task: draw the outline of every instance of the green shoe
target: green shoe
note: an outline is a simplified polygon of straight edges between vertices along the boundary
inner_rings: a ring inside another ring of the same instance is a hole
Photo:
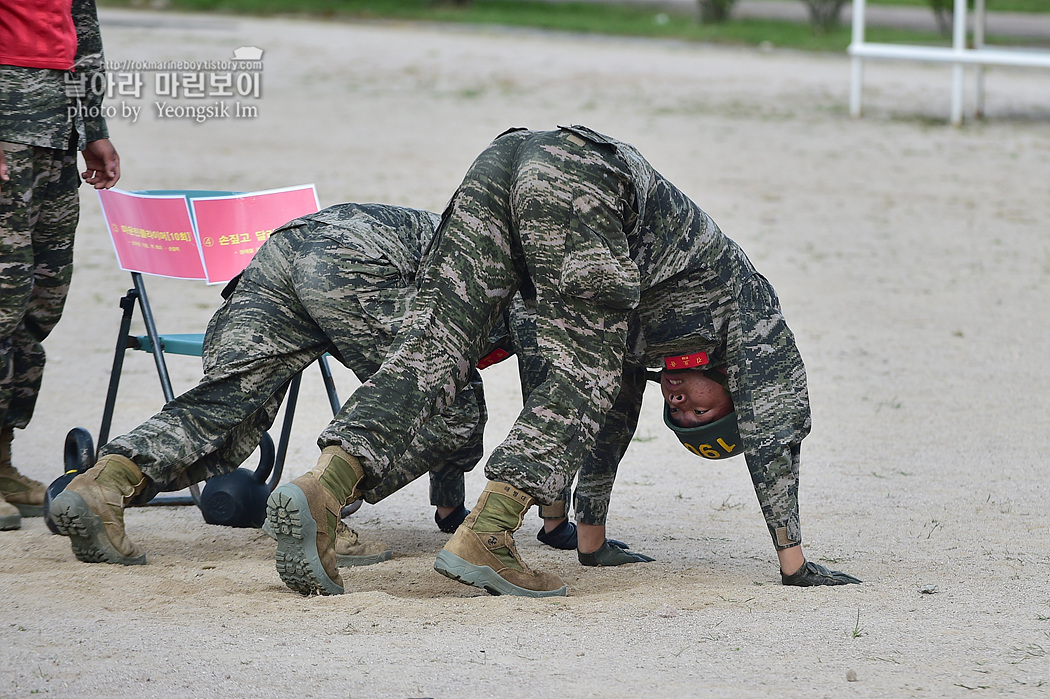
[[[13,439],[13,428],[6,428],[0,431],[0,496],[17,508],[22,517],[43,517],[43,507],[46,485],[23,475],[12,465],[11,456],[11,447]]]
[[[363,542],[356,531],[340,520],[337,525],[333,547],[336,553],[338,567],[353,567],[370,565],[392,559],[392,550],[381,541],[369,542]],[[263,532],[272,539],[276,539],[272,526],[267,518],[261,528]]]
[[[318,482],[307,474],[291,483],[279,486],[270,495],[267,504],[267,517],[277,542],[275,561],[276,569],[284,584],[303,595],[317,594],[326,595],[343,594],[343,586],[327,520],[326,501],[337,502]]]
[[[503,532],[502,536],[490,535],[485,540],[462,525],[439,554],[434,565],[435,571],[453,580],[482,589],[493,595],[509,595],[529,597],[565,596],[568,589],[558,576],[540,571],[532,571],[519,559],[520,569],[505,566],[490,552],[494,548],[510,547],[514,551],[514,542],[509,532]]]

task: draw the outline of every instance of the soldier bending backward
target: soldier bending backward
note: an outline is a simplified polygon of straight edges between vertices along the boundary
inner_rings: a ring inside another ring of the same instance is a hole
[[[530,569],[519,556],[512,537],[532,503],[552,504],[588,457],[619,395],[640,395],[645,367],[665,368],[667,358],[706,356],[705,366],[722,370],[735,411],[743,451],[759,496],[785,584],[806,585],[857,582],[855,578],[806,562],[802,552],[797,500],[799,446],[811,427],[804,368],[772,287],[706,213],[652,168],[633,147],[582,127],[562,127],[553,131],[512,130],[499,137],[476,159],[452,199],[422,263],[418,294],[383,365],[345,404],[338,431],[326,431],[319,442],[325,447],[315,469],[272,492],[267,515],[277,537],[276,567],[284,583],[302,593],[343,593],[332,545],[334,519],[342,507],[385,478],[433,415],[440,415],[466,385],[493,329],[518,291],[536,315],[535,347],[546,363],[545,379],[529,391],[515,425],[485,464],[489,482],[472,512],[439,554],[434,567],[443,575],[494,593],[533,596],[565,595],[566,587],[556,575]],[[684,407],[679,384],[664,397]],[[586,552],[581,529],[580,554]]]

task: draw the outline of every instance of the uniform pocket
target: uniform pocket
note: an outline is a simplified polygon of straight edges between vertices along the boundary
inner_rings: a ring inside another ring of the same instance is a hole
[[[414,287],[393,287],[358,293],[356,297],[364,313],[366,321],[372,331],[377,337],[376,344],[389,343],[393,341],[410,306],[415,296],[416,291]]]
[[[758,272],[754,272],[750,277],[741,287],[739,299],[739,304],[742,309],[759,310],[771,310],[780,313],[780,302],[775,290],[767,279]]]
[[[621,222],[602,211],[600,204],[592,195],[579,195],[574,196],[572,216],[566,236],[559,286],[561,293],[567,296],[594,301],[612,309],[632,309],[637,306],[640,296],[639,271],[631,258]]]
[[[728,298],[718,280],[711,275],[695,274],[673,279],[647,290],[638,310],[638,318],[646,359],[656,360],[662,357],[693,353],[700,350],[720,354],[724,339]]]

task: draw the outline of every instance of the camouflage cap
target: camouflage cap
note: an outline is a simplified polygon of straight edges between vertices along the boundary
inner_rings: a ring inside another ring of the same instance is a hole
[[[735,410],[727,415],[710,423],[693,427],[679,427],[670,419],[670,406],[664,404],[664,422],[670,428],[689,451],[703,458],[712,460],[725,459],[740,453],[739,449],[741,442]]]

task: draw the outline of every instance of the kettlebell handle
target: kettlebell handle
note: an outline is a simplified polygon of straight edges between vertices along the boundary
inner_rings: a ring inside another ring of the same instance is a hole
[[[64,444],[64,473],[82,473],[95,464],[95,451],[92,436],[86,429],[78,427],[73,429],[67,434]]]
[[[259,464],[254,474],[256,481],[261,484],[267,484],[267,480],[273,471],[276,457],[276,452],[274,443],[268,432],[263,432],[259,445],[260,451],[260,455]]]

